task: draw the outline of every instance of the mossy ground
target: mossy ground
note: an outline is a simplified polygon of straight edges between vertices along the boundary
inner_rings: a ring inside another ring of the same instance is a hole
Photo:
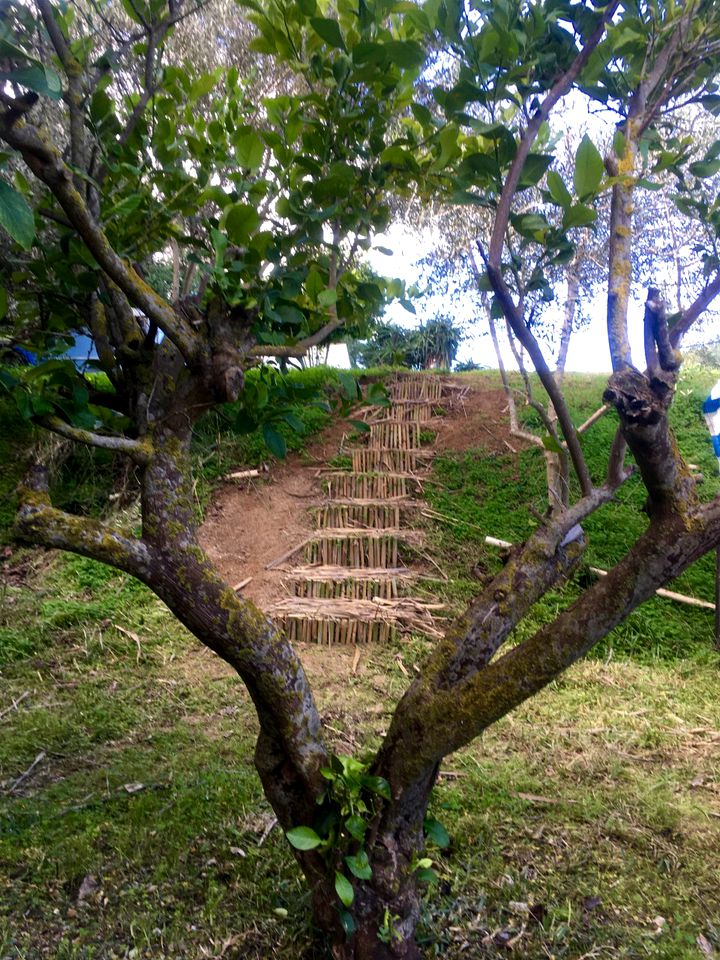
[[[0,627],[16,639],[0,675],[0,957],[102,960],[109,958],[315,958],[307,894],[296,866],[264,800],[252,764],[256,722],[248,696],[235,676],[182,630],[153,596],[129,578],[86,560],[27,552],[23,578],[11,579],[0,595]],[[699,958],[698,940],[720,951],[719,835],[720,831],[720,673],[711,642],[711,615],[654,601],[637,612],[633,626],[617,630],[594,659],[583,663],[444,765],[431,809],[452,834],[448,851],[431,850],[440,880],[426,895],[421,933],[427,956],[486,958]],[[456,603],[478,586],[470,568],[499,562],[480,542],[485,531],[512,540],[527,534],[527,502],[542,508],[542,460],[531,450],[517,463],[472,452],[438,460],[433,505],[475,526],[439,525],[432,531],[438,556],[456,578],[448,599]],[[420,640],[364,651],[354,676],[351,651],[310,649],[303,655],[337,753],[359,752],[379,741],[397,699],[430,646]],[[640,491],[628,485],[619,504],[600,513],[591,543],[592,563],[606,566],[643,521]],[[677,406],[689,455],[707,474],[706,494],[718,489],[691,394]],[[578,419],[594,409],[600,380],[570,384]],[[677,588],[704,596],[713,570],[708,563],[689,572]],[[569,598],[559,590],[534,610],[536,624]],[[42,753],[34,771],[13,790],[15,782]],[[585,448],[596,472],[597,461],[589,438]]]

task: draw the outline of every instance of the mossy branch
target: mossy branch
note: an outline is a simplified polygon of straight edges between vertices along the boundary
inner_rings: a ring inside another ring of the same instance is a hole
[[[114,567],[146,581],[152,562],[151,550],[143,541],[126,535],[96,520],[72,515],[53,507],[49,496],[48,473],[44,466],[35,463],[30,469],[19,488],[19,506],[15,527],[16,535],[21,539],[48,547],[74,552]]]
[[[107,436],[72,426],[55,416],[38,418],[37,422],[50,431],[71,440],[91,446],[126,454],[138,464],[145,465],[149,462],[152,452],[149,442],[141,442],[129,438],[117,436]]]
[[[720,544],[720,499],[698,507],[686,518],[676,516],[653,523],[608,575],[594,584],[552,622],[485,667],[446,687],[437,686],[437,673],[424,671],[401,700],[374,769],[388,779],[397,802],[444,756],[464,746],[513,709],[548,685],[668,581],[678,576],[696,560]]]
[[[156,324],[176,347],[188,363],[194,363],[199,357],[201,345],[197,335],[188,322],[179,314],[155,291],[114,250],[100,226],[91,214],[85,201],[73,182],[73,176],[57,148],[34,126],[26,122],[18,122],[8,113],[0,119],[0,139],[19,152],[29,168],[50,190],[80,238],[99,265],[123,293],[130,303]]]

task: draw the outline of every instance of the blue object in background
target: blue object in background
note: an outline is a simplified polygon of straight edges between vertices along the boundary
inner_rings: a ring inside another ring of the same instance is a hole
[[[710,433],[714,451],[720,468],[720,379],[712,389],[708,397],[703,404],[703,413]]]

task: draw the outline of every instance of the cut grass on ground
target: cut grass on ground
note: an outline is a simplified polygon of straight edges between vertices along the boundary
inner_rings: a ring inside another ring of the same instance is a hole
[[[128,577],[83,559],[26,551],[23,570],[0,594],[0,626],[16,645],[0,674],[0,957],[22,960],[139,958],[320,960],[325,957],[312,943],[307,890],[261,792],[251,761],[257,725],[249,698],[234,674],[195,643],[149,592]],[[427,958],[646,958],[699,960],[701,942],[720,952],[717,836],[720,830],[720,676],[707,631],[710,616],[654,601],[638,611],[631,633],[615,632],[595,660],[583,662],[464,751],[445,761],[430,811],[452,835],[448,850],[430,849],[439,878],[425,898],[420,933]],[[479,562],[488,574],[499,559],[480,542],[485,531],[510,540],[528,536],[526,503],[542,508],[542,465],[533,450],[516,462],[471,451],[437,459],[435,508],[468,521],[468,527],[447,524],[434,530],[438,553],[456,580],[449,598],[456,603],[479,587],[470,570]],[[337,753],[360,753],[378,743],[396,701],[431,644],[416,640],[388,647],[363,649],[356,677],[352,650],[309,648],[301,652]],[[640,493],[628,485],[618,506],[599,516],[590,546],[593,564],[607,565],[643,522]],[[570,386],[577,418],[593,411],[598,380]],[[694,408],[687,403],[691,456],[711,477]],[[534,610],[534,624],[546,619],[580,587],[550,595]],[[699,566],[681,585],[688,593],[705,591],[709,570]]]

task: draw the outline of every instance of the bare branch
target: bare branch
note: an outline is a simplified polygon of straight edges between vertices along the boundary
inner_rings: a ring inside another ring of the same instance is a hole
[[[533,115],[521,139],[514,159],[503,187],[498,206],[489,249],[489,261],[499,268],[506,228],[510,217],[512,201],[518,186],[525,162],[543,122],[547,120],[550,112],[559,100],[568,93],[603,37],[607,23],[611,20],[621,0],[612,0],[605,9],[601,21],[567,71],[557,80]]]
[[[488,261],[488,276],[505,315],[519,341],[527,351],[546,391],[555,409],[575,472],[579,480],[583,496],[588,496],[593,488],[592,482],[567,405],[536,339],[525,323],[502,276],[501,268]]]
[[[720,272],[713,279],[703,290],[692,304],[685,310],[680,318],[673,326],[670,331],[670,342],[672,346],[678,348],[685,335],[691,327],[707,309],[720,292]]]
[[[318,345],[343,324],[343,320],[335,315],[330,321],[312,335],[299,341],[295,345],[275,346],[270,344],[264,345],[259,344],[249,350],[248,355],[252,357],[269,356],[287,358],[299,358],[304,356],[310,348]]]

